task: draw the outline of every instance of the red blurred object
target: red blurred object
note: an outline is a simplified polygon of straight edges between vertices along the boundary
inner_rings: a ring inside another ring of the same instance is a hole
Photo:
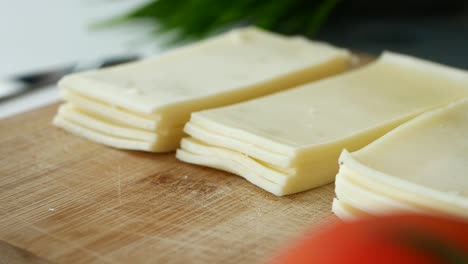
[[[303,263],[333,264],[338,263],[375,263],[386,264],[395,263],[404,264],[408,263],[415,264],[423,263],[427,264],[446,263],[453,263],[468,264],[468,221],[438,216],[430,216],[403,214],[405,215],[394,215],[366,218],[348,222],[337,222],[318,230],[313,230],[303,238],[296,242],[287,250],[272,260],[271,263],[279,264],[292,263],[296,264]]]

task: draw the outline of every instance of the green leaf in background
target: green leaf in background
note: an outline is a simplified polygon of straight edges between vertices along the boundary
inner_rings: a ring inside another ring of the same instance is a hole
[[[174,44],[197,40],[205,37],[237,26],[248,25],[254,25],[269,30],[285,34],[300,34],[310,36],[314,36],[318,31],[334,8],[340,0],[236,0],[229,1],[211,0],[149,0],[146,4],[123,15],[99,24],[98,27],[117,26],[126,23],[144,21],[154,25],[153,36],[158,37],[164,37],[171,35],[166,44]]]

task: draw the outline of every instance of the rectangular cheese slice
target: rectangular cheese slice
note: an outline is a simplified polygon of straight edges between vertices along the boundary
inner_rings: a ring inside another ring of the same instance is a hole
[[[468,96],[468,72],[406,56],[386,52],[373,64],[331,78],[265,97],[225,107],[193,113],[190,120],[185,127],[185,132],[197,141],[191,151],[181,146],[181,151],[191,152],[192,156],[190,160],[178,153],[179,159],[193,163],[196,154],[198,164],[214,167],[222,167],[229,171],[235,170],[227,155],[218,155],[216,164],[207,161],[210,157],[200,149],[205,147],[226,149],[239,155],[255,161],[262,166],[276,169],[284,175],[286,180],[274,182],[278,185],[276,195],[283,195],[310,189],[333,181],[338,169],[337,159],[343,148],[356,150],[368,144],[399,125],[422,113],[464,97]],[[259,178],[274,179],[274,175],[257,169],[249,172],[248,178],[245,173],[237,173],[251,181],[253,172]],[[256,178],[257,185],[268,190],[265,186]]]
[[[341,183],[342,186],[336,189],[337,197],[354,206],[370,213],[382,213],[390,211],[417,211],[421,213],[426,212],[443,212],[456,215],[463,213],[460,206],[452,200],[434,199],[430,196],[422,196],[385,182],[379,181],[372,177],[366,174],[362,174],[352,169],[347,165],[341,165],[340,170],[336,177],[338,181],[342,182],[343,177],[358,185],[354,186],[356,190],[353,192],[348,183]],[[355,200],[359,199],[365,199],[356,196],[362,196],[363,193],[372,194],[367,196],[364,206]],[[344,152],[340,158],[341,160],[345,160],[348,153]],[[395,206],[389,203],[390,200],[404,206]],[[347,164],[353,164],[353,161],[348,160]]]
[[[402,125],[359,151],[353,153],[343,152],[340,161],[340,170],[337,176],[336,194],[339,199],[344,201],[363,211],[370,212],[388,211],[392,208],[375,197],[380,197],[413,208],[422,208],[426,212],[440,212],[468,218],[468,179],[466,175],[468,168],[468,98],[422,115],[407,123]],[[367,196],[367,202],[359,198],[363,193],[350,191],[353,181],[372,194]]]
[[[115,125],[159,133],[168,130],[176,131],[178,135],[182,134],[182,127],[189,118],[191,112],[235,103],[272,93],[342,72],[348,68],[350,60],[350,52],[326,44],[310,41],[300,37],[286,37],[254,28],[245,28],[233,31],[208,40],[186,46],[157,57],[141,61],[104,69],[74,74],[64,77],[59,83],[64,99],[89,114],[87,118],[95,118],[99,121],[110,121]],[[87,135],[92,141],[95,134],[103,132],[92,127],[93,125],[74,122],[75,126],[80,126],[81,135]],[[111,133],[99,136],[107,139],[105,145],[128,135]],[[150,150],[156,152],[176,149],[159,149],[155,147]],[[63,122],[55,122],[69,131],[70,126],[62,126]],[[109,144],[121,148],[122,144]],[[64,115],[61,119],[71,121]],[[94,141],[105,142],[97,139]]]
[[[158,120],[160,119],[139,113],[133,113],[123,109],[116,107],[110,107],[94,99],[83,96],[64,89],[61,92],[62,98],[67,102],[71,102],[77,108],[84,109],[89,113],[93,115],[102,117],[120,124],[131,127],[143,129],[143,130],[154,131],[158,129]]]
[[[407,203],[384,194],[376,189],[370,187],[355,180],[347,174],[342,173],[336,177],[335,184],[335,191],[338,199],[346,203],[355,208],[359,208],[363,211],[373,214],[381,214],[391,212],[401,212],[401,211],[421,213],[432,209],[416,204]]]
[[[82,137],[95,141],[102,144],[113,146],[117,148],[124,149],[147,151],[171,151],[179,145],[180,137],[184,136],[181,130],[167,131],[163,133],[152,132],[134,128],[122,126],[94,116],[87,113],[70,103],[67,103],[60,106],[58,113],[54,118],[53,124]]]

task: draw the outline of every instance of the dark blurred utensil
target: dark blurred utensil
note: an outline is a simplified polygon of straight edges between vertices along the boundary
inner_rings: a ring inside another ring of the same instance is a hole
[[[32,90],[47,86],[47,85],[54,84],[64,76],[70,73],[102,68],[116,65],[131,62],[139,59],[139,55],[126,55],[124,56],[111,57],[103,60],[75,63],[54,68],[42,71],[39,71],[26,74],[21,74],[0,80],[0,102],[7,100]]]

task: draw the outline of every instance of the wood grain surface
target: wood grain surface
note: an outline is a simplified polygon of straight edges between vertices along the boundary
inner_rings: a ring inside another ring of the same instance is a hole
[[[284,197],[277,197],[254,186],[240,177],[216,170],[183,163],[176,160],[173,154],[156,154],[117,150],[100,145],[69,134],[51,125],[51,120],[57,109],[58,103],[0,121],[0,241],[0,263],[253,263],[263,263],[291,239],[301,234],[306,228],[336,219],[330,211],[334,190],[333,184],[298,194]],[[365,57],[363,62],[368,62],[370,57]]]
[[[295,195],[278,198],[258,188],[239,177],[216,170],[183,163],[176,160],[173,153],[163,155],[112,149],[69,134],[51,125],[51,120],[59,105],[55,104],[31,112],[0,121],[0,239],[19,250],[25,250],[41,259],[63,263],[261,263],[279,247],[305,228],[334,218],[330,211],[331,202],[334,195],[333,184]],[[0,246],[0,263],[8,257]],[[30,263],[29,257],[22,263]]]

